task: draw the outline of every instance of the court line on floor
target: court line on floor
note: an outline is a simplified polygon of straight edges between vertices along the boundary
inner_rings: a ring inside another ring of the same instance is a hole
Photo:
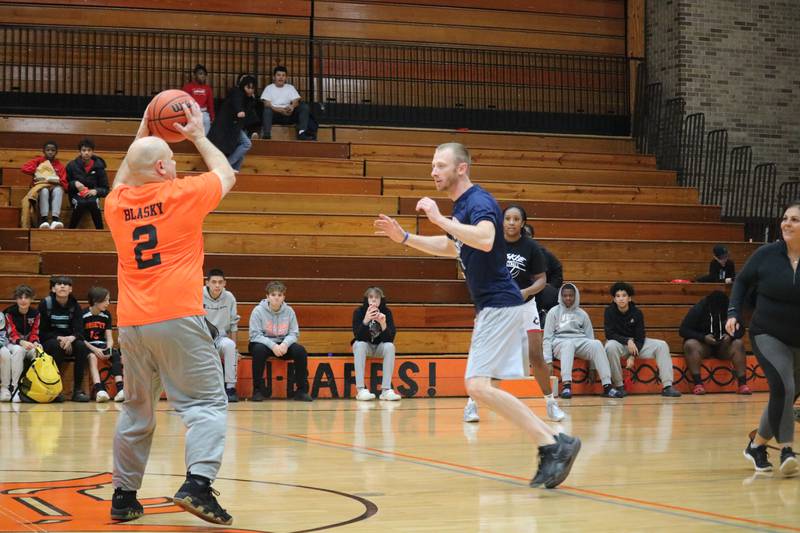
[[[570,495],[633,508],[658,512],[729,526],[750,529],[767,527],[785,531],[800,531],[800,527],[740,517],[647,500],[616,495],[590,489],[584,489],[563,484],[558,490]],[[399,458],[416,464],[437,466],[464,473],[478,473],[482,477],[492,479],[502,478],[520,483],[513,483],[528,486],[528,478],[513,475],[482,468],[397,452],[327,440],[300,434],[289,434],[288,437],[332,447],[366,452],[380,457]]]

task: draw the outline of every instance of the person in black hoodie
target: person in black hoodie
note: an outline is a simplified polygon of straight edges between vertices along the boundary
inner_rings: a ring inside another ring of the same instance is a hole
[[[88,352],[83,336],[82,310],[77,300],[71,295],[72,289],[72,279],[66,276],[53,276],[50,280],[51,293],[39,303],[40,325],[40,339],[44,350],[54,358],[60,366],[68,356],[74,356],[74,384],[72,401],[79,402],[87,402],[91,399],[81,390]]]
[[[617,282],[612,285],[610,292],[613,299],[604,312],[604,330],[606,338],[605,350],[609,361],[613,386],[619,389],[623,386],[621,363],[621,356],[628,356],[626,364],[627,368],[633,368],[636,356],[645,359],[655,359],[659,369],[659,379],[663,387],[662,396],[669,397],[680,397],[681,393],[673,387],[673,366],[668,344],[662,340],[646,337],[645,322],[643,314],[632,300],[635,293],[633,286],[624,282]]]
[[[727,295],[720,291],[713,291],[692,307],[682,321],[679,332],[684,339],[684,351],[686,362],[694,383],[693,393],[699,396],[706,393],[700,374],[701,359],[716,357],[721,359],[732,360],[738,382],[738,393],[748,395],[752,393],[746,382],[746,360],[744,344],[742,340],[744,330],[738,330],[733,336],[725,332],[729,300]]]
[[[255,111],[256,101],[255,96],[256,78],[248,74],[240,76],[236,86],[230,89],[214,121],[208,134],[208,139],[221,151],[226,155],[229,163],[236,172],[240,170],[246,153],[250,150],[252,143],[246,131],[246,127],[259,121]]]
[[[69,225],[70,229],[77,228],[86,210],[90,213],[96,229],[103,229],[103,221],[99,203],[99,199],[105,197],[109,191],[109,186],[105,161],[98,156],[94,155],[95,144],[92,139],[84,138],[79,143],[78,148],[80,152],[79,156],[70,162],[66,168],[68,184],[68,191],[73,211]]]
[[[353,311],[352,326],[354,337],[352,343],[356,375],[357,401],[368,401],[375,398],[375,394],[371,393],[365,385],[365,368],[367,356],[383,358],[381,400],[394,401],[400,400],[401,396],[392,389],[391,379],[394,372],[395,348],[393,342],[396,334],[396,330],[392,314],[387,306],[383,291],[380,287],[372,286],[365,291],[362,305]]]
[[[716,244],[713,249],[713,258],[709,265],[709,274],[698,277],[696,281],[701,282],[722,283],[731,284],[736,276],[734,260],[730,259],[727,248],[720,244]]]

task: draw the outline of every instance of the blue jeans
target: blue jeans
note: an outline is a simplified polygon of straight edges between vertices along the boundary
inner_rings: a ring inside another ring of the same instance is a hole
[[[228,161],[234,170],[240,170],[246,153],[250,150],[252,143],[249,137],[243,129],[239,134],[239,141],[234,151],[227,157]]]

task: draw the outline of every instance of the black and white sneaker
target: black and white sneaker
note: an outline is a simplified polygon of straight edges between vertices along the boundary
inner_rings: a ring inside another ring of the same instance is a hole
[[[117,521],[128,521],[140,518],[144,515],[144,509],[137,499],[137,491],[127,491],[116,487],[112,498],[111,511],[111,519]]]
[[[797,475],[800,470],[800,465],[791,447],[784,447],[781,451],[781,461],[779,469],[782,476],[787,477],[791,477]]]
[[[538,471],[529,484],[533,487],[543,486],[551,490],[561,484],[568,476],[581,447],[581,442],[579,438],[560,433],[555,438],[556,444],[539,447],[540,458]]]
[[[189,474],[184,483],[173,498],[173,502],[188,512],[206,521],[217,524],[227,525],[231,525],[233,521],[232,516],[225,511],[219,504],[216,499],[219,494],[219,492],[212,488],[210,482],[204,478]]]
[[[756,472],[771,472],[773,469],[773,465],[769,462],[766,445],[753,447],[753,441],[751,440],[748,444],[743,453],[744,457],[750,461],[753,465]]]

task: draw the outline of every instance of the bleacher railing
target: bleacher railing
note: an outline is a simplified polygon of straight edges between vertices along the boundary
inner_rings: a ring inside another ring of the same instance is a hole
[[[171,32],[42,26],[0,25],[0,111],[8,113],[110,116],[132,117],[140,115],[153,95],[167,88],[179,87],[189,79],[192,67],[199,62],[207,67],[216,96],[221,99],[242,72],[256,74],[261,88],[270,82],[272,67],[283,64],[289,70],[290,80],[312,104],[319,120],[326,123],[412,126],[621,135],[630,135],[630,61],[622,56],[563,54],[528,51],[437,46],[368,41],[294,38],[249,34]]]
[[[744,224],[744,239],[759,242],[769,242],[780,237],[778,221],[788,203],[800,199],[800,182],[795,178],[778,185],[777,166],[770,162],[753,165],[753,155],[751,146],[738,146],[729,149],[727,129],[705,130],[705,117],[703,113],[686,114],[684,98],[673,98],[662,102],[662,83],[648,81],[646,65],[641,64],[637,73],[636,102],[633,134],[638,152],[655,154],[659,169],[676,170],[678,185],[697,188],[703,204],[721,206],[722,220],[731,222]]]

